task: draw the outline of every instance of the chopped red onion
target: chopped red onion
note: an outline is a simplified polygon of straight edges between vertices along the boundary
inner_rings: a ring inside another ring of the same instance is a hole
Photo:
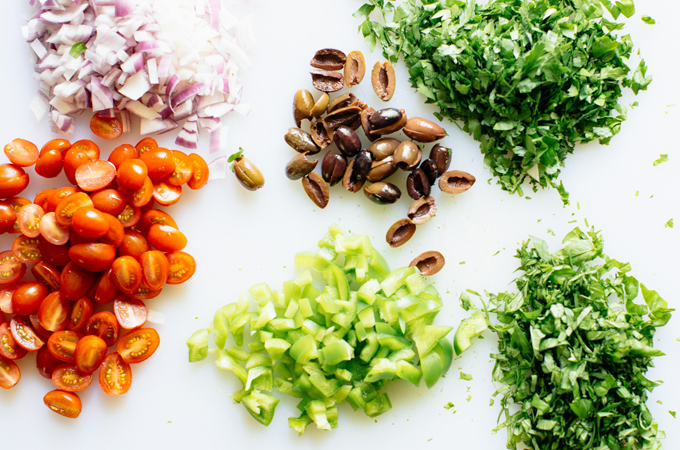
[[[225,179],[228,167],[228,161],[227,157],[223,155],[217,158],[208,164],[209,170],[209,180]]]

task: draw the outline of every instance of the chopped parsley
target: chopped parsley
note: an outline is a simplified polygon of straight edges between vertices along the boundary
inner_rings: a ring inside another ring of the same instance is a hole
[[[659,158],[652,163],[654,164],[652,165],[657,166],[668,161],[668,154],[661,154]]]

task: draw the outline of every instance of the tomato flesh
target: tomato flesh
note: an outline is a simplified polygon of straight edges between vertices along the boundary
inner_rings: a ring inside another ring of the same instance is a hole
[[[116,167],[110,162],[96,159],[96,160],[89,161],[79,166],[75,172],[75,177],[78,187],[83,190],[89,192],[96,191],[104,188],[110,184],[116,177]]]
[[[0,311],[6,314],[14,314],[12,298],[14,292],[19,286],[18,282],[14,284],[0,285]]]
[[[137,151],[140,156],[148,151],[155,150],[159,148],[157,143],[154,139],[150,137],[146,137],[139,141],[135,146]]]
[[[187,183],[193,177],[193,164],[191,160],[187,155],[180,151],[173,150],[172,153],[175,164],[175,170],[166,180],[166,182],[172,185],[179,186]]]
[[[9,389],[16,385],[19,382],[21,375],[20,371],[17,365],[13,361],[0,356],[0,387],[4,389]]]
[[[117,320],[113,313],[106,311],[102,311],[91,316],[87,323],[86,330],[87,335],[92,335],[100,337],[107,345],[107,347],[113,346],[118,339],[120,331]]]
[[[22,358],[27,354],[27,350],[18,345],[11,332],[10,326],[10,322],[5,322],[0,325],[0,357],[2,357],[11,360],[17,360]]]
[[[55,291],[48,295],[41,304],[38,310],[38,318],[40,323],[46,330],[54,332],[64,330],[70,319],[71,302],[63,295],[61,291]]]
[[[73,364],[75,361],[75,355],[77,343],[83,338],[83,335],[74,331],[66,330],[53,333],[47,341],[47,349],[53,357],[63,362]]]
[[[110,269],[101,275],[95,287],[94,299],[95,303],[104,304],[112,302],[118,295],[119,291],[112,279],[112,270]]]
[[[26,265],[18,261],[12,251],[4,251],[0,253],[0,285],[9,284],[20,279],[26,273]]]
[[[163,148],[154,149],[140,155],[140,160],[146,164],[149,178],[154,182],[158,182],[173,174],[176,165],[171,151]]]
[[[69,364],[63,364],[55,369],[52,375],[52,380],[57,388],[69,392],[78,392],[83,390],[91,384],[92,378],[91,374],[84,374],[79,371],[75,365]]]
[[[35,170],[37,174],[45,178],[55,178],[60,174],[63,168],[64,160],[64,154],[58,150],[54,149],[53,150],[49,150],[41,154],[35,165]]]
[[[124,209],[118,216],[119,220],[125,229],[133,226],[137,224],[141,217],[141,212],[140,208],[127,204]]]
[[[56,216],[54,212],[50,212],[45,214],[40,221],[39,228],[40,235],[49,243],[55,245],[64,245],[69,241],[70,235],[70,228],[60,225],[56,220]]]
[[[138,153],[137,149],[133,146],[128,144],[123,144],[112,151],[108,159],[108,161],[112,163],[118,169],[123,161],[129,159],[133,159],[138,158]]]
[[[72,228],[76,233],[85,238],[98,238],[106,235],[110,227],[109,222],[104,214],[93,207],[79,207],[74,213],[72,217]]]
[[[35,164],[39,157],[39,152],[36,145],[26,140],[17,138],[10,143],[6,144],[4,148],[4,152],[12,163],[25,167]]]
[[[140,363],[151,357],[158,347],[160,342],[159,336],[155,329],[151,328],[141,328],[132,331],[122,336],[117,346],[117,350],[123,360],[130,364]]]
[[[174,185],[161,181],[153,185],[153,196],[156,201],[160,204],[164,206],[169,206],[178,202],[180,199],[182,191],[182,187]]]
[[[76,366],[81,373],[92,373],[98,368],[106,356],[107,349],[107,345],[100,337],[92,335],[88,335],[79,340],[75,350],[75,362]]]
[[[75,176],[76,170],[82,165],[96,158],[91,158],[86,150],[76,145],[79,143],[75,143],[66,153],[64,157],[64,173],[71,184],[75,185],[77,184]]]
[[[63,226],[71,226],[74,213],[79,209],[84,207],[91,208],[93,207],[93,202],[87,194],[80,192],[76,192],[62,199],[55,208],[56,221]]]
[[[99,112],[96,112],[93,116],[90,122],[90,130],[97,136],[104,139],[111,140],[115,139],[121,136],[123,132],[123,126],[120,120],[115,117],[106,117]]]
[[[51,410],[67,418],[77,418],[80,414],[82,410],[82,403],[79,397],[75,393],[62,390],[54,390],[47,393],[43,399],[46,406]]]
[[[94,208],[104,213],[107,213],[111,215],[116,216],[122,212],[125,207],[126,203],[125,199],[119,191],[114,189],[104,189],[92,195],[91,198]]]
[[[34,238],[40,235],[39,224],[45,213],[42,207],[36,204],[29,204],[22,207],[17,214],[17,220],[20,231],[26,236],[29,237]]]
[[[134,329],[143,326],[147,319],[148,314],[147,309],[143,301],[120,297],[115,300],[113,308],[117,320],[121,328],[128,330]]]
[[[66,299],[74,301],[85,296],[90,291],[96,280],[96,273],[84,269],[76,264],[75,262],[71,261],[66,265],[62,271],[60,280],[61,284],[61,291]]]
[[[165,285],[169,271],[169,263],[167,258],[161,251],[153,250],[142,254],[140,258],[140,262],[142,266],[143,278],[147,286],[152,290],[159,290]]]
[[[49,351],[48,346],[45,346],[39,350],[36,357],[36,366],[41,376],[50,380],[55,369],[59,366],[63,364],[63,362],[53,356]]]
[[[92,303],[86,296],[73,303],[70,318],[67,328],[68,330],[77,331],[81,330],[85,327],[87,322],[94,312],[94,308]]]
[[[126,294],[133,294],[141,285],[143,278],[142,268],[139,262],[134,258],[130,256],[121,256],[116,259],[111,266],[112,274],[112,279],[117,288],[122,292]]]
[[[32,238],[22,235],[14,239],[12,246],[12,253],[19,263],[28,264],[34,264],[40,261],[42,257],[39,247],[40,240],[37,238]]]
[[[189,155],[193,168],[193,172],[192,177],[187,183],[190,188],[195,190],[201,188],[207,184],[209,177],[209,168],[207,164],[203,158],[197,154],[193,153]]]
[[[38,351],[46,342],[40,337],[27,320],[19,316],[15,316],[10,323],[10,329],[13,337],[19,346],[30,352],[33,351]]]
[[[92,161],[100,158],[100,149],[97,144],[90,140],[79,140],[72,144],[69,150],[80,151],[84,151]]]
[[[194,258],[186,252],[179,251],[166,254],[169,264],[169,271],[166,283],[169,284],[174,285],[183,283],[194,275],[196,268],[196,263]]]
[[[130,365],[115,351],[106,356],[99,369],[99,384],[104,393],[108,395],[121,395],[126,393],[130,388],[132,381],[132,373]]]
[[[55,245],[45,240],[41,240],[38,247],[44,262],[61,269],[70,261],[68,254],[69,245]]]

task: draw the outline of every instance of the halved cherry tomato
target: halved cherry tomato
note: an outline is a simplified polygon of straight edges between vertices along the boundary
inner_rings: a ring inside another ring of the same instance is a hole
[[[15,314],[27,316],[36,312],[44,299],[47,295],[47,290],[45,286],[38,282],[29,282],[23,284],[16,289],[12,297],[12,306]]]
[[[19,382],[21,375],[20,371],[17,365],[12,361],[1,356],[0,357],[0,387],[4,389],[9,389],[16,385]]]
[[[75,362],[75,355],[77,343],[83,338],[83,335],[74,331],[63,330],[55,332],[51,335],[47,342],[48,351],[57,359],[63,362],[74,364]]]
[[[144,180],[144,184],[129,197],[131,204],[136,207],[140,207],[144,206],[150,202],[154,194],[154,186],[150,178],[148,177]]]
[[[56,188],[50,188],[41,191],[37,194],[33,202],[35,204],[39,206],[46,212],[49,204],[49,197],[56,192]]]
[[[144,213],[138,227],[142,233],[146,234],[150,231],[151,226],[157,223],[164,225],[168,225],[173,227],[179,230],[179,228],[173,218],[167,213],[163,211],[156,209],[151,209]]]
[[[184,234],[172,226],[159,224],[158,223],[151,226],[147,237],[150,244],[155,248],[164,252],[172,252],[179,251],[186,247],[187,240]]]
[[[113,310],[116,317],[121,328],[128,330],[134,329],[143,326],[147,319],[148,314],[147,309],[143,301],[126,298],[121,296],[117,298],[114,302]]]
[[[48,346],[45,346],[39,350],[36,357],[36,366],[41,376],[45,378],[50,379],[55,369],[59,366],[63,364],[63,362],[53,356],[49,351]],[[48,343],[49,346],[49,340]]]
[[[115,217],[109,214],[104,214],[109,224],[109,229],[106,235],[100,239],[102,243],[110,244],[114,247],[118,248],[123,244],[125,235],[125,230],[119,220]]]
[[[112,270],[110,269],[101,275],[95,287],[95,292],[93,298],[96,303],[103,304],[109,303],[115,299],[118,295],[119,291],[112,279]]]
[[[47,142],[41,149],[40,153],[41,157],[43,153],[52,150],[57,150],[63,154],[70,148],[72,144],[68,140],[64,139],[54,139]]]
[[[62,199],[56,207],[55,212],[57,222],[64,226],[71,226],[74,213],[79,209],[83,207],[93,208],[93,202],[87,194],[80,192],[76,192]]]
[[[70,319],[71,303],[60,291],[56,291],[49,294],[43,301],[38,311],[39,322],[46,330],[54,332],[64,330]]]
[[[133,159],[138,158],[139,154],[137,149],[131,145],[127,144],[123,144],[115,149],[113,151],[109,156],[108,161],[112,163],[118,170],[121,163],[128,159]]]
[[[21,197],[13,197],[5,200],[12,208],[15,212],[15,216],[22,207],[26,205],[32,203],[28,199]],[[21,234],[18,224],[18,220],[15,220],[12,230],[9,231],[9,233],[16,234]]]
[[[37,174],[45,178],[55,178],[60,174],[63,168],[64,160],[64,156],[61,151],[55,149],[42,152],[35,165],[35,170]]]
[[[159,148],[157,149],[146,152],[140,155],[140,160],[146,164],[149,178],[154,182],[160,181],[171,175],[175,169],[175,162],[171,151],[164,148]]]
[[[65,266],[70,260],[68,253],[69,245],[55,245],[45,240],[41,240],[38,247],[44,261],[58,268]]]
[[[136,190],[141,188],[147,178],[148,172],[146,164],[141,159],[126,159],[121,162],[117,174],[117,179],[120,185],[133,190]]]
[[[134,293],[128,295],[129,299],[138,300],[146,300],[151,299],[156,297],[161,294],[162,289],[152,290],[148,287],[144,281],[143,281],[138,290]]]
[[[91,374],[84,374],[78,371],[77,367],[75,365],[67,364],[63,364],[55,369],[52,375],[52,380],[56,387],[59,389],[70,392],[78,392],[83,390],[91,384],[92,378]]]
[[[132,373],[130,365],[122,359],[118,352],[112,352],[105,358],[100,367],[99,374],[99,385],[106,395],[121,395],[126,393],[130,388],[132,381]]]
[[[39,152],[36,145],[26,140],[17,138],[10,143],[6,144],[4,148],[5,153],[11,162],[20,166],[25,167],[35,164],[39,156]]]
[[[18,262],[25,264],[33,264],[41,260],[42,258],[39,248],[40,238],[32,238],[22,235],[14,239],[12,246],[12,253]]]
[[[122,194],[117,189],[104,189],[92,195],[91,198],[94,208],[102,212],[115,216],[121,213],[125,207],[126,201]]]
[[[116,250],[112,245],[101,243],[89,243],[74,245],[69,249],[69,256],[71,260],[82,268],[93,272],[97,272],[105,270],[109,268],[116,257]]]
[[[193,153],[188,156],[193,166],[193,173],[192,177],[188,182],[188,186],[192,189],[199,189],[203,187],[208,182],[209,176],[209,168],[207,164],[203,158],[197,154]]]
[[[82,403],[79,397],[74,393],[61,390],[54,390],[47,393],[44,397],[44,402],[47,407],[58,414],[68,418],[77,418],[82,410]]]
[[[22,207],[17,214],[17,220],[19,228],[24,235],[30,238],[37,238],[40,234],[39,224],[42,218],[45,214],[43,208],[36,204],[29,204]]]
[[[137,151],[140,156],[145,153],[149,151],[154,150],[159,148],[157,143],[154,139],[150,137],[146,137],[139,141],[135,146]]]
[[[76,366],[81,373],[93,373],[100,365],[106,356],[107,348],[108,347],[104,341],[99,336],[89,335],[83,337],[78,343],[75,350],[75,362]]]
[[[70,229],[66,226],[59,225],[56,220],[56,215],[54,212],[50,212],[45,214],[40,221],[39,228],[40,235],[49,243],[55,245],[64,245],[69,241],[70,235]]]
[[[174,285],[183,283],[193,276],[195,272],[196,266],[195,260],[190,254],[180,251],[166,254],[169,264],[169,274],[166,283]]]
[[[22,358],[27,354],[27,350],[18,345],[11,332],[10,326],[10,322],[3,322],[0,326],[0,356],[10,360],[17,360]]]
[[[4,251],[0,253],[0,285],[6,285],[18,280],[26,273],[26,265],[18,261],[12,251]]]
[[[33,328],[28,320],[20,316],[14,316],[10,322],[10,329],[13,337],[18,345],[28,351],[37,351],[46,343],[37,333]]]
[[[144,252],[139,259],[143,270],[143,278],[147,285],[152,290],[159,290],[165,285],[169,271],[169,263],[167,257],[161,252],[157,250]]]
[[[159,336],[155,329],[151,328],[140,328],[123,335],[117,345],[117,351],[121,356],[123,360],[130,364],[140,363],[151,357],[158,347],[160,342]]]
[[[11,301],[14,291],[21,285],[18,283],[13,283],[15,284],[0,285],[0,311],[6,314],[14,314],[12,301]]]
[[[97,159],[89,161],[81,165],[76,169],[75,176],[76,181],[79,188],[85,191],[90,192],[96,191],[104,188],[110,184],[116,177],[116,167],[110,162]]]
[[[150,251],[150,248],[147,240],[142,233],[137,231],[128,229],[125,233],[124,239],[122,245],[117,250],[119,256],[124,256],[128,255],[133,257],[138,260],[144,252]]]
[[[94,308],[92,302],[86,297],[84,297],[74,302],[71,312],[70,319],[67,328],[68,330],[79,331],[85,328],[87,322],[94,312]]]
[[[66,153],[64,157],[64,172],[71,184],[77,184],[75,176],[76,170],[82,165],[96,158],[91,158],[88,153],[88,151],[82,148],[78,147],[77,148],[75,143]]]
[[[175,164],[175,170],[165,181],[169,184],[179,186],[187,183],[192,178],[193,172],[193,164],[190,158],[184,153],[173,149],[172,153]]]
[[[74,301],[86,295],[90,290],[96,280],[96,273],[84,269],[73,262],[70,262],[63,268],[60,281],[61,285],[60,289],[66,299]]]
[[[46,340],[54,333],[45,329],[40,323],[38,314],[37,312],[29,315],[29,320],[33,328],[40,336]]]
[[[61,201],[62,200],[70,195],[79,191],[78,189],[72,186],[65,186],[67,187],[58,188],[54,190],[48,199],[48,203],[46,211],[50,212],[54,212]]]
[[[97,112],[92,117],[90,124],[91,131],[97,136],[104,139],[111,140],[115,139],[121,136],[123,132],[123,126],[120,120],[114,116],[115,117],[106,117],[99,112]]]
[[[100,158],[100,150],[97,144],[92,141],[88,140],[79,140],[72,144],[69,150],[81,150],[86,152],[91,160],[95,160]]]
[[[111,266],[112,274],[112,279],[117,288],[125,294],[133,294],[140,287],[143,277],[141,265],[136,259],[131,256],[121,256],[116,259]]]
[[[117,320],[114,315],[114,314],[108,311],[102,311],[91,316],[86,325],[86,333],[89,335],[94,335],[99,337],[104,340],[108,347],[113,346],[118,340],[120,329]]]
[[[105,214],[91,207],[79,207],[74,213],[72,217],[72,228],[76,233],[85,238],[98,238],[107,234],[110,226]]]
[[[153,187],[153,196],[156,201],[160,204],[164,206],[169,206],[178,202],[181,196],[182,188],[181,186],[176,186],[162,181],[154,184]]]
[[[13,164],[0,164],[0,198],[5,198],[17,196],[21,192],[29,185],[29,175],[20,167]]]
[[[125,229],[133,226],[137,224],[141,218],[141,212],[140,208],[127,204],[124,209],[118,216],[119,220]]]
[[[0,234],[1,234],[13,231],[14,224],[16,221],[16,214],[14,210],[9,203],[0,200]]]
[[[2,323],[6,321],[5,313],[1,310],[0,311],[0,323]]]

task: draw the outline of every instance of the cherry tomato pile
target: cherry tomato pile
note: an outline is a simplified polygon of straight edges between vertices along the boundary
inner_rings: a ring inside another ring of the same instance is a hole
[[[37,352],[36,365],[41,375],[52,380],[56,388],[43,398],[47,407],[64,416],[74,418],[81,414],[82,404],[76,393],[88,387],[97,369],[99,385],[106,394],[119,395],[128,392],[132,379],[131,365],[150,358],[159,345],[159,335],[153,328],[143,327],[147,319],[145,301],[158,296],[165,285],[184,283],[195,273],[195,259],[183,250],[188,241],[171,216],[157,207],[172,205],[180,199],[183,184],[195,190],[207,184],[209,172],[207,164],[199,155],[161,148],[153,138],[145,138],[136,145],[122,145],[113,150],[107,160],[100,159],[100,149],[93,141],[83,140],[73,143],[63,139],[51,140],[40,150],[31,142],[17,138],[3,148],[11,163],[0,165],[0,233],[17,234],[10,250],[0,252],[0,387],[9,389],[18,383],[21,373],[15,361],[32,352]],[[17,196],[29,185],[29,176],[23,168],[34,165],[36,174],[52,179],[63,171],[73,185],[41,191],[33,201]],[[29,265],[34,281],[22,281]]]

